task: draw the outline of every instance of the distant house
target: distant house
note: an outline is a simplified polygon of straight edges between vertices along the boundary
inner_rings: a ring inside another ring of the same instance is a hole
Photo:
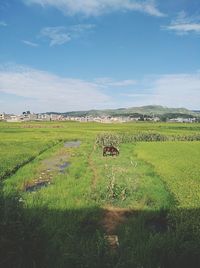
[[[51,120],[50,115],[46,114],[38,114],[37,116],[37,120],[42,121],[50,121]]]
[[[173,118],[169,120],[169,122],[182,123],[192,123],[196,122],[196,118],[184,118],[178,117],[180,118]]]
[[[10,114],[6,114],[5,116],[5,120],[8,122],[14,122],[12,123],[16,122],[20,122],[21,121],[20,116],[15,115],[11,114],[10,116]]]
[[[153,121],[155,122],[159,122],[160,120],[160,118],[158,117],[153,117]]]
[[[0,121],[3,121],[5,118],[5,114],[4,113],[0,113]]]
[[[29,115],[31,116],[29,117],[31,122],[32,121],[38,120],[37,119],[37,114],[33,114],[35,113]]]
[[[139,117],[129,117],[130,119],[130,121],[140,121],[141,118]]]
[[[37,119],[37,115],[35,114],[31,114],[31,112],[30,111],[26,111],[25,113],[24,111],[20,117],[21,121],[33,121]]]
[[[59,121],[63,120],[63,116],[58,114],[50,114],[50,120],[53,121]]]

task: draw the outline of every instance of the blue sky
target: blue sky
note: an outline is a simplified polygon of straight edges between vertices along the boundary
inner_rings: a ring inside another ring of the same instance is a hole
[[[0,112],[11,112],[20,113],[25,110],[36,112],[55,111],[62,112],[74,110],[80,110],[127,107],[155,104],[171,107],[185,107],[191,109],[200,109],[200,0],[170,0],[166,1],[158,0],[73,0],[0,0]]]

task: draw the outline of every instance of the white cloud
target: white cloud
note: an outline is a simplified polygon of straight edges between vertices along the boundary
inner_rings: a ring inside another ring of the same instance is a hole
[[[196,72],[191,74],[170,74],[155,76],[146,76],[141,81],[129,80],[117,80],[109,78],[101,78],[88,81],[79,79],[74,79],[67,77],[63,77],[46,72],[25,67],[11,65],[7,67],[3,65],[0,69],[0,93],[9,94],[9,102],[4,100],[1,106],[1,110],[12,112],[20,112],[25,109],[37,112],[54,111],[59,111],[64,112],[66,111],[111,108],[128,107],[156,104],[171,107],[185,107],[191,109],[200,109],[200,73]]]
[[[57,45],[62,45],[69,42],[73,39],[81,37],[81,36],[87,32],[91,32],[92,29],[94,29],[95,25],[91,24],[76,24],[78,25],[74,25],[67,27],[62,26],[54,27],[46,27],[41,30],[40,35],[40,36],[48,38],[50,41],[50,45],[51,47]]]
[[[67,33],[65,33],[65,28],[63,27],[46,27],[41,30],[41,36],[48,37],[46,38],[50,39],[50,46],[59,45],[65,44],[66,43],[72,40],[69,34]]]
[[[184,107],[192,109],[200,109],[200,73],[196,73],[192,74],[173,74],[163,75],[155,77],[150,77],[146,78],[144,84],[141,80],[141,93],[137,89],[136,93],[133,89],[133,93],[123,94],[127,97],[132,98],[133,102],[138,105],[156,104],[171,107]]]
[[[38,4],[43,7],[47,7],[49,6],[57,8],[63,12],[67,15],[72,15],[81,14],[85,16],[98,16],[107,13],[115,11],[137,11],[145,13],[153,16],[160,17],[165,16],[157,7],[155,0],[148,0],[144,1],[140,0],[74,0],[76,1],[68,0],[22,0],[29,5],[34,4]]]
[[[110,86],[117,87],[125,87],[132,86],[136,84],[137,84],[136,80],[123,80],[119,81],[114,81],[109,84]]]
[[[77,79],[73,79],[66,77],[62,77],[46,72],[24,67],[19,66],[7,67],[3,66],[0,70],[0,92],[1,92],[27,98],[27,102],[31,106],[30,109],[38,111],[63,111],[87,109],[94,107],[98,108],[102,107],[109,101],[109,97],[105,94],[101,93],[99,85],[93,82]],[[20,109],[23,110],[23,105]]]
[[[179,13],[176,19],[172,21],[170,25],[166,26],[162,26],[162,29],[176,32],[179,35],[185,35],[193,32],[194,33],[200,34],[200,16],[196,16],[188,17],[187,14],[183,11]]]
[[[129,93],[127,94],[121,94],[122,96],[134,98],[145,98],[143,97],[147,98],[151,96],[152,98],[153,94],[143,93]]]
[[[5,27],[7,26],[7,23],[4,21],[0,21],[0,26]]]
[[[194,74],[184,74],[166,75],[162,76],[154,82],[154,90],[153,90],[156,97],[155,98],[156,102],[165,105],[170,105],[175,107],[179,106],[180,107],[186,107],[191,108],[200,109],[200,76],[199,72]]]
[[[29,46],[33,47],[37,47],[40,46],[36,43],[26,40],[22,40],[23,43]]]
[[[111,78],[107,77],[103,78],[99,78],[95,80],[98,84],[102,85],[102,87],[126,87],[133,86],[138,83],[137,82],[136,80],[115,80]]]

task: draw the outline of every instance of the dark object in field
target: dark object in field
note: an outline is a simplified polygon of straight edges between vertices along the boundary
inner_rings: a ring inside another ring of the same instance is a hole
[[[108,156],[106,155],[115,156],[119,155],[119,150],[113,146],[107,146],[103,148],[103,156]]]
[[[25,189],[26,192],[35,192],[39,190],[44,187],[48,187],[46,186],[50,185],[50,181],[48,180],[37,180],[39,181],[35,181],[34,184],[26,186]]]

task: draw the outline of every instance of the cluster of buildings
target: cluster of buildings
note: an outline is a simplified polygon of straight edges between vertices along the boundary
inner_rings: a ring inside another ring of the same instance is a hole
[[[35,121],[60,121],[64,120],[64,117],[62,115],[54,114],[36,114],[32,113],[29,111],[25,112],[24,111],[21,115],[9,114],[4,113],[0,113],[0,121],[13,122],[18,122]]]
[[[54,113],[50,114],[46,113],[39,114],[31,113],[30,111],[26,111],[19,115],[12,114],[0,113],[0,121],[12,122],[16,122],[37,121],[68,121],[87,122],[108,123],[122,123],[138,121],[147,121],[158,122],[162,120],[159,117],[155,116],[149,117],[151,116],[140,116],[136,117],[130,116],[90,116],[66,116]],[[174,118],[166,120],[167,122],[184,123],[192,123],[197,121],[197,119],[195,118],[184,118],[180,117],[178,118]]]
[[[47,113],[37,114],[31,113],[29,111],[25,112],[24,112],[20,115],[10,114],[0,113],[0,121],[12,122],[16,122],[37,121],[67,121],[88,122],[109,123],[123,123],[135,121],[141,121],[140,117],[120,116],[69,116],[65,116],[58,114],[45,114]],[[161,120],[157,117],[154,118],[144,118],[143,122],[148,120],[151,121],[157,121]]]
[[[193,123],[197,122],[197,118],[184,118],[178,117],[180,118],[169,119],[168,122],[181,123]]]
[[[77,117],[72,116],[69,116],[65,117],[65,120],[71,121],[86,122],[90,122],[107,123],[123,123],[136,121],[140,121],[142,120],[141,119],[141,117],[121,116],[75,116]],[[143,118],[145,119],[141,121],[153,121],[156,122],[160,121],[161,120],[157,117],[153,118]]]

